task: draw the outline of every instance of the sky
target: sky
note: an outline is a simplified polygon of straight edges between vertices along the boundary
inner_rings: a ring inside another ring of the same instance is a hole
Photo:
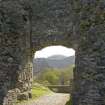
[[[71,48],[69,48],[62,46],[50,46],[43,48],[43,49],[36,52],[34,58],[45,58],[55,55],[63,55],[68,57],[71,56],[75,55],[75,51]]]

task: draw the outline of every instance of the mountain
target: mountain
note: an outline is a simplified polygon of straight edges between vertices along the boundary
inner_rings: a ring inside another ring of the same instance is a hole
[[[34,74],[39,73],[41,72],[39,71],[42,71],[47,68],[49,68],[49,65],[45,58],[36,58],[38,59],[34,59],[33,62],[33,72]]]
[[[56,56],[58,57],[52,59],[52,57],[47,58],[48,65],[53,68],[59,68],[60,69],[65,68],[70,65],[73,65],[75,62],[75,56],[66,57],[62,57],[62,55],[60,59],[60,56]]]
[[[38,58],[33,60],[33,68],[34,74],[39,73],[47,68],[56,68],[60,69],[65,68],[69,66],[74,64],[75,62],[75,56],[65,57],[67,56],[59,55],[54,55],[52,56],[51,56],[47,58]]]
[[[53,60],[60,60],[66,58],[66,56],[62,55],[54,55],[49,57],[46,59]]]

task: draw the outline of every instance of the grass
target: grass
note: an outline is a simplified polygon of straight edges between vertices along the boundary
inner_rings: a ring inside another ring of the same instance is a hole
[[[32,97],[33,99],[38,98],[41,96],[43,96],[45,94],[51,93],[51,91],[46,87],[40,85],[38,86],[33,86],[32,91]]]
[[[48,94],[52,93],[52,91],[48,89],[49,88],[43,86],[39,84],[35,84],[34,86],[33,84],[32,91],[32,99],[27,100],[17,101],[17,104],[24,103],[26,103],[28,100],[28,102],[39,98],[40,97],[46,94]]]

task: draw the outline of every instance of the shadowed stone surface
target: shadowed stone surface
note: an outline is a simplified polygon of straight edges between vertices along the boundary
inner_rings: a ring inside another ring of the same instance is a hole
[[[18,94],[26,92],[30,92],[32,79],[32,60],[33,54],[36,50],[40,49],[49,45],[56,45],[60,44],[65,46],[74,48],[76,51],[76,66],[74,72],[74,90],[72,94],[73,105],[105,105],[105,47],[105,0],[0,0],[0,105],[14,105]]]
[[[74,82],[75,86],[74,105],[105,105],[105,86],[104,88],[105,80],[105,34],[105,1],[101,0],[78,0],[80,1],[73,0],[72,3],[72,10],[74,19],[73,24],[74,29],[73,33],[77,35],[79,38],[78,49],[76,55],[76,67],[74,73],[74,78],[75,78]]]

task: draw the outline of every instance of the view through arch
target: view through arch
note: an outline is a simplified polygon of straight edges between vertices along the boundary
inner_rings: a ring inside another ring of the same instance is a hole
[[[53,92],[56,94],[60,93],[64,94],[68,96],[68,94],[72,94],[73,82],[73,70],[75,66],[75,50],[71,49],[73,48],[69,48],[59,45],[55,45],[57,46],[48,46],[38,51],[37,50],[34,56],[33,63],[33,73],[34,83],[34,87],[38,87],[38,85],[40,85],[39,88],[40,90],[40,86],[43,86],[48,88]],[[70,97],[66,99],[65,99],[67,102]],[[50,95],[49,96],[50,98]],[[44,105],[44,102],[43,103]],[[66,105],[66,102],[65,103]]]
[[[58,45],[60,46],[49,46],[44,48],[39,51],[36,51],[33,61],[33,69],[34,79],[39,82],[47,86],[48,85],[68,85],[68,86],[70,85],[70,81],[74,80],[73,79],[73,69],[75,65],[75,52],[72,48],[68,48],[63,46]],[[69,93],[70,93],[69,89],[68,92]]]

